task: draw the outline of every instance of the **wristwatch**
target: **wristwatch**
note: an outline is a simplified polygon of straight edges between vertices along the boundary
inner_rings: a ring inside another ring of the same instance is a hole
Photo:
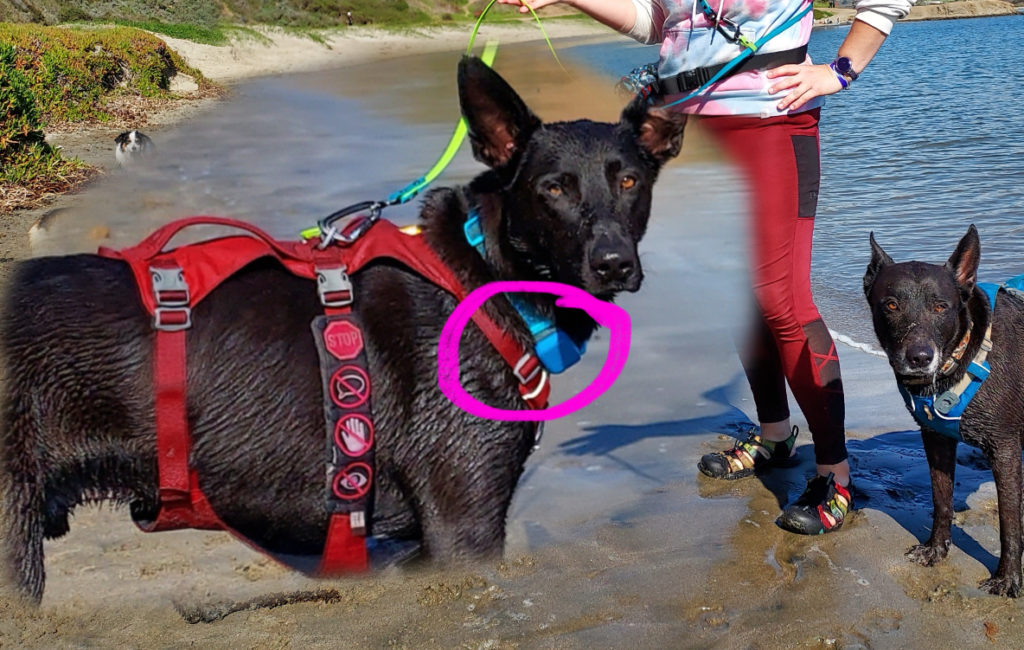
[[[854,71],[851,60],[848,57],[842,56],[837,58],[832,62],[831,66],[837,74],[843,77],[849,82],[856,81],[859,75]]]

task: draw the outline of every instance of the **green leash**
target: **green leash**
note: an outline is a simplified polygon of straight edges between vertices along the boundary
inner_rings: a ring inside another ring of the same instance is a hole
[[[464,117],[460,118],[442,155],[424,175],[389,196],[387,200],[382,202],[362,202],[342,209],[319,221],[317,226],[308,228],[299,233],[302,239],[307,240],[323,235],[322,249],[335,239],[347,243],[359,236],[378,219],[382,208],[408,202],[440,175],[453,159],[461,146],[468,132],[468,126]],[[336,230],[332,225],[337,220],[364,209],[370,212],[366,226],[346,236]],[[472,30],[466,54],[470,55],[480,28],[485,18],[497,0],[491,0],[479,16]],[[490,41],[486,43],[480,58],[486,65],[491,66],[496,56],[498,46],[497,41]],[[540,30],[543,37],[556,62],[564,69],[536,12],[527,5]]]

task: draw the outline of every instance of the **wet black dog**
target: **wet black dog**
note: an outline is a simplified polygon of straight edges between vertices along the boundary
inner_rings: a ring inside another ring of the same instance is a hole
[[[970,360],[976,356],[990,322],[993,348],[986,358],[992,371],[964,412],[958,429],[964,441],[983,450],[991,463],[997,490],[1001,548],[999,564],[994,575],[979,585],[990,593],[1015,597],[1022,595],[1022,447],[1024,443],[1024,300],[1001,289],[993,311],[984,292],[975,285],[980,254],[978,233],[972,225],[944,266],[917,262],[894,263],[871,236],[872,258],[864,278],[864,289],[872,312],[875,331],[900,384],[910,395],[941,395],[960,381]],[[931,539],[908,550],[908,558],[928,567],[946,558],[950,542],[957,440],[922,426],[922,436],[930,470],[934,507]],[[969,331],[969,340],[958,363],[948,363]]]
[[[89,255],[34,259],[21,264],[3,308],[1,338],[5,359],[2,453],[4,563],[21,594],[38,601],[43,591],[43,540],[67,533],[71,511],[82,502],[107,499],[129,504],[134,517],[152,520],[157,503],[152,372],[153,331],[126,264]],[[491,168],[463,188],[435,190],[424,202],[421,218],[423,235],[468,289],[496,280],[547,280],[571,284],[603,298],[639,289],[643,275],[636,249],[648,223],[652,187],[662,164],[680,150],[684,120],[634,101],[616,123],[542,123],[500,77],[476,59],[466,59],[459,66],[459,96],[476,158]],[[193,310],[194,325],[189,331],[188,414],[194,443],[190,460],[212,507],[226,524],[273,552],[317,556],[323,549],[328,521],[324,503],[324,428],[321,380],[309,322],[322,311],[312,284],[267,261],[255,263],[224,283]],[[399,266],[379,262],[354,277],[356,304],[366,331],[366,349],[375,387],[377,481],[370,533],[419,542],[426,557],[443,562],[494,556],[502,552],[507,509],[535,437],[532,423],[487,421],[468,414],[451,404],[437,386],[437,346],[442,327],[456,304],[448,294]],[[462,342],[462,384],[481,401],[502,409],[524,408],[511,370],[478,330],[470,327]],[[596,326],[582,311],[555,309],[553,297],[530,294],[541,313],[554,314],[560,326],[579,340]],[[495,300],[492,317],[524,344],[531,340],[525,326],[505,300]],[[486,260],[467,242],[462,227],[471,208],[478,208],[487,242]]]

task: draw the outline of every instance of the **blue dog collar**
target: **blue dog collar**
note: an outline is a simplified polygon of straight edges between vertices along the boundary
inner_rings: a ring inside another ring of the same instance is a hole
[[[901,385],[897,386],[904,399],[907,409],[920,425],[959,442],[963,441],[959,426],[962,415],[984,381],[988,378],[991,369],[986,357],[992,348],[990,323],[981,347],[975,357],[968,365],[964,377],[953,387],[939,395],[912,395]],[[1001,285],[980,282],[977,286],[984,291],[989,301],[990,309],[994,312],[996,295]],[[1024,274],[1007,282],[1006,286],[1017,288],[1012,283],[1019,281],[1024,282]]]
[[[547,371],[553,374],[561,373],[579,361],[586,350],[587,340],[578,342],[562,330],[558,328],[552,320],[544,317],[529,303],[514,295],[508,294],[506,296],[527,326],[534,340],[534,352]],[[478,210],[472,209],[464,225],[464,232],[467,240],[486,260],[486,252],[483,233]]]

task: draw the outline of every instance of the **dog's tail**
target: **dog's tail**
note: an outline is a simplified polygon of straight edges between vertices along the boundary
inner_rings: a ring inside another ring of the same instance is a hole
[[[37,603],[41,600],[44,582],[43,551],[44,526],[43,507],[43,479],[40,463],[34,452],[42,432],[30,402],[31,396],[21,392],[9,381],[4,381],[0,457],[0,520],[4,526],[0,533],[0,559],[4,580],[0,587],[0,596]]]

